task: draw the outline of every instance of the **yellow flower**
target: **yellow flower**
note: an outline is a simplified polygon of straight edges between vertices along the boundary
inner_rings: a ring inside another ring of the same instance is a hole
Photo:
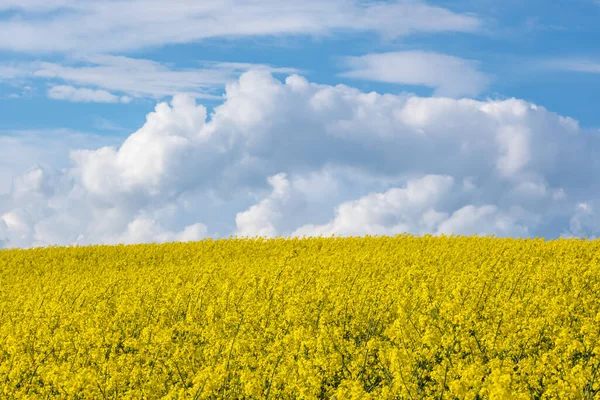
[[[0,251],[0,398],[98,398],[149,399],[260,398],[345,399],[462,398],[466,399],[593,398],[600,396],[600,241],[489,238],[399,235],[394,237],[235,239],[157,245],[60,247]]]

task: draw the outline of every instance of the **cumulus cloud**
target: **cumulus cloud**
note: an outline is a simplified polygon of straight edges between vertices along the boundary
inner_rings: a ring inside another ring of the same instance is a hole
[[[343,203],[336,208],[335,218],[326,224],[317,226],[313,225],[302,226],[293,233],[298,236],[305,235],[312,236],[323,235],[352,236],[366,234],[390,235],[394,233],[425,230],[429,231],[438,220],[444,218],[444,214],[435,210],[436,205],[440,204],[453,186],[453,178],[448,176],[428,175],[422,178],[408,181],[406,188],[393,188],[383,193],[373,193],[360,198]]]
[[[382,193],[372,193],[355,200],[345,202],[336,207],[335,216],[331,221],[321,225],[309,224],[301,226],[293,232],[291,236],[330,236],[391,235],[407,232],[418,234],[432,233],[437,234],[482,235],[496,234],[502,236],[528,236],[528,228],[518,222],[523,216],[513,212],[502,212],[494,205],[473,206],[467,205],[453,211],[448,200],[453,196],[460,195],[460,189],[455,187],[453,177],[439,175],[427,175],[421,178],[409,180],[403,188],[394,188]],[[280,207],[272,202],[273,194],[242,214],[244,219],[236,218],[239,227],[252,228],[243,232],[249,236],[257,235],[274,237],[276,231],[272,225],[273,217],[281,220],[282,214]],[[260,229],[266,226],[270,229]]]
[[[209,116],[206,107],[187,95],[175,95],[170,103],[160,102],[141,128],[119,143],[74,149],[59,167],[34,167],[15,175],[9,192],[0,197],[0,212],[5,246],[192,240],[205,237],[337,234],[344,235],[412,233],[496,234],[500,236],[534,236],[557,237],[562,234],[582,235],[600,229],[600,221],[585,214],[575,205],[588,202],[592,211],[600,186],[594,172],[598,165],[598,133],[581,129],[576,121],[519,99],[477,101],[469,99],[433,98],[366,93],[343,85],[333,86],[314,84],[295,74],[281,82],[266,71],[250,71],[226,86],[224,101]]]
[[[572,215],[568,222],[568,226],[561,235],[561,237],[568,238],[587,236],[591,239],[594,240],[598,238],[600,234],[600,216],[597,211],[598,209],[598,201],[594,199],[594,200],[580,202],[574,205]]]
[[[440,234],[477,235],[489,235],[493,234],[504,237],[525,237],[529,236],[529,232],[528,227],[521,222],[518,215],[511,215],[511,212],[503,212],[493,205],[475,206],[471,205],[467,205],[454,212],[448,219],[443,221],[439,226],[436,233]]]
[[[13,180],[37,164],[60,170],[70,166],[69,155],[70,151],[77,149],[96,149],[101,146],[118,144],[122,139],[117,136],[105,135],[101,136],[63,129],[39,130],[0,131],[0,195],[5,195],[9,193],[13,185]]]
[[[18,17],[0,19],[0,49],[29,52],[104,52],[132,50],[150,46],[184,43],[212,38],[223,38],[274,35],[323,35],[338,31],[377,32],[389,38],[420,32],[473,32],[479,29],[481,22],[475,15],[456,13],[444,8],[427,4],[423,1],[366,2],[353,0],[313,0],[293,1],[271,0],[208,0],[200,2],[193,0],[173,0],[167,3],[161,0],[104,0],[85,2],[75,0],[53,1],[16,1],[0,2],[0,11],[11,11],[6,15]]]
[[[115,244],[119,243],[130,244],[150,242],[171,242],[175,241],[179,242],[198,241],[207,236],[207,228],[205,225],[198,223],[187,226],[180,232],[175,232],[165,231],[163,227],[157,224],[155,220],[144,217],[138,217],[128,224],[125,232],[114,236],[110,236],[105,239],[103,243],[111,244]],[[85,239],[85,237],[80,235],[79,240]]]
[[[475,96],[481,93],[491,81],[485,74],[479,71],[477,62],[439,53],[419,51],[402,51],[374,54],[369,54],[357,57],[348,57],[345,62],[349,70],[340,75],[345,77],[392,83],[411,85],[421,85],[433,88],[437,96],[459,97],[464,96]]]
[[[289,196],[290,185],[286,178],[286,174],[281,173],[268,178],[268,182],[273,188],[272,193],[267,197],[243,212],[238,213],[235,218],[237,227],[236,236],[254,236],[273,237],[277,235],[277,229],[274,224],[284,216],[278,209],[278,202],[285,202]]]

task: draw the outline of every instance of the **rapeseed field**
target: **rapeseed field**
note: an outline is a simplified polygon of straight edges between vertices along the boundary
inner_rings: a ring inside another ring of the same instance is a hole
[[[575,240],[501,239],[494,237],[444,237],[400,235],[393,237],[238,239],[206,240],[201,242],[122,246],[57,247],[0,251],[0,398],[7,399],[226,399],[424,399],[592,399],[600,396],[600,241]]]

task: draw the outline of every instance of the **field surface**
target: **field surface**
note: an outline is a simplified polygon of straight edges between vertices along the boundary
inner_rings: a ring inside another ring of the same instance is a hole
[[[0,398],[131,399],[257,399],[261,398],[346,399],[484,399],[592,399],[600,396],[600,241],[502,239],[487,237],[400,237],[206,240],[198,243],[124,246],[102,246],[0,251]]]

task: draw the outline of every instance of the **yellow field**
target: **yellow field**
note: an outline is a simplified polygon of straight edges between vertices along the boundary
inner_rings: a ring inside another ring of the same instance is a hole
[[[548,241],[467,237],[401,237],[329,238],[258,240],[213,240],[184,244],[79,247],[0,251],[0,398],[150,399],[155,398],[302,398],[306,399],[535,398],[598,398],[600,386],[600,241],[566,240]]]

